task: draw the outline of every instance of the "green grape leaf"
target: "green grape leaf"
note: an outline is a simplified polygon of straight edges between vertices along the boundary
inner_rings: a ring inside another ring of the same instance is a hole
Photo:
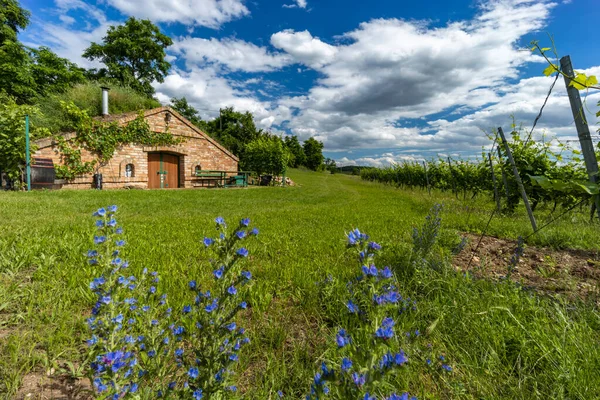
[[[578,73],[575,77],[575,78],[571,80],[570,85],[571,86],[572,86],[578,90],[582,90],[586,88],[585,84],[587,80],[588,79],[586,75],[582,73]]]

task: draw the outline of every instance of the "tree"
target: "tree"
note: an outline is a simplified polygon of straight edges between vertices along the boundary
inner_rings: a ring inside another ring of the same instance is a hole
[[[4,94],[0,94],[0,171],[5,173],[9,179],[15,181],[19,179],[22,173],[22,167],[25,163],[25,115],[31,115],[37,111],[34,107],[27,105],[20,105],[12,98]]]
[[[35,83],[29,71],[30,58],[24,46],[18,41],[17,36],[19,30],[26,28],[29,23],[30,12],[22,8],[17,0],[0,0],[0,90],[12,97],[20,104],[29,102],[36,96]]]
[[[46,47],[41,47],[38,49],[31,49],[30,52],[32,60],[31,73],[39,94],[43,97],[51,93],[63,93],[76,84],[82,83],[86,81],[84,70],[68,60],[60,57]]]
[[[326,158],[324,163],[325,167],[325,169],[329,171],[332,175],[333,174],[337,172],[337,166],[336,161],[330,158]]]
[[[323,163],[324,159],[322,152],[323,148],[323,143],[311,137],[303,143],[303,148],[306,159],[305,166],[310,169],[315,171],[319,169]]]
[[[289,166],[295,168],[299,167],[305,163],[306,159],[302,146],[299,142],[297,136],[285,136],[285,145],[290,153],[290,161]]]
[[[171,100],[171,107],[180,114],[191,122],[196,126],[204,131],[208,130],[207,129],[207,123],[200,118],[196,109],[190,105],[185,97],[180,98],[172,97]]]
[[[287,167],[290,154],[284,145],[282,140],[276,136],[264,135],[247,144],[241,162],[243,170],[248,170],[256,172],[259,175],[267,174],[280,175],[284,173]]]
[[[166,54],[165,49],[173,43],[171,38],[161,33],[159,28],[149,20],[139,20],[131,16],[124,25],[111,26],[103,39],[103,43],[99,44],[94,42],[84,51],[83,56],[91,60],[99,60],[107,67],[93,72],[98,78],[108,77],[116,80],[125,85],[130,86],[140,92],[150,96],[154,95],[154,90],[152,86],[153,81],[163,82],[171,64],[165,60]]]
[[[263,131],[256,128],[252,114],[248,112],[242,113],[234,110],[232,106],[222,110],[219,117],[208,123],[208,133],[215,138],[227,148],[236,156],[241,157],[245,147],[249,143],[263,135]]]

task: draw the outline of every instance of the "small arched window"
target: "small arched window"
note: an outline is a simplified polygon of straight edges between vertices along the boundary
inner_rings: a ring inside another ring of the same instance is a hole
[[[196,165],[194,169],[194,173],[197,175],[201,172],[201,167],[200,165]]]
[[[130,163],[125,166],[125,177],[129,178],[134,177],[134,165]]]

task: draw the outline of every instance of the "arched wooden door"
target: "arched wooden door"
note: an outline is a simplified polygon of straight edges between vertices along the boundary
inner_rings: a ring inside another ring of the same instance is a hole
[[[161,188],[179,188],[179,158],[178,156],[166,153],[148,153],[148,188],[152,189]]]

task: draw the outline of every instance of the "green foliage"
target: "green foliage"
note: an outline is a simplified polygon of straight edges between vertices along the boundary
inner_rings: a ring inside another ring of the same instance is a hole
[[[171,64],[165,60],[166,50],[173,42],[169,37],[161,33],[159,28],[149,20],[139,20],[131,16],[123,25],[111,26],[103,39],[103,43],[99,44],[94,42],[84,51],[83,56],[91,60],[100,60],[106,67],[94,72],[97,77],[114,79],[124,85],[129,86],[149,97],[155,93],[152,85],[153,81],[163,82]]]
[[[287,168],[288,162],[290,156],[289,151],[280,138],[275,136],[264,135],[254,140],[246,145],[241,162],[241,166],[243,170],[252,171],[256,172],[258,175],[269,174],[278,176],[283,174]]]
[[[207,130],[207,123],[200,118],[196,109],[190,105],[185,97],[179,98],[175,97],[171,99],[171,107],[185,118],[187,119],[200,129],[206,132]]]
[[[314,171],[316,171],[320,169],[324,161],[324,157],[322,153],[323,147],[323,143],[311,137],[303,143],[303,148],[306,159],[305,166]]]
[[[71,102],[79,108],[86,111],[90,117],[100,116],[102,111],[101,106],[101,82],[86,82],[69,88],[63,93],[56,93],[38,98],[36,102],[40,110],[39,114],[35,116],[34,121],[37,126],[46,128],[53,133],[65,132],[74,130],[73,121],[65,115],[63,103]],[[129,87],[113,85],[109,93],[109,110],[111,114],[118,114],[160,107],[160,103],[155,100],[137,92]]]
[[[26,156],[25,151],[25,115],[32,115],[38,111],[35,107],[24,105],[18,105],[13,98],[0,94],[0,171],[6,173],[9,178],[14,181],[20,178],[22,171],[21,169],[25,163]]]
[[[32,63],[31,68],[31,73],[36,86],[38,94],[43,98],[51,93],[56,92],[64,93],[74,85],[83,83],[86,80],[83,69],[66,59],[59,57],[47,47],[41,47],[38,49],[32,49],[31,52]]]
[[[219,118],[216,118],[207,124],[208,132],[211,136],[215,138],[235,155],[241,158],[245,147],[249,143],[258,138],[263,134],[262,130],[256,128],[252,114],[248,112],[242,113],[234,110],[232,106],[227,108],[222,109]]]
[[[293,168],[297,168],[305,164],[306,160],[303,148],[299,141],[297,136],[286,136],[284,140],[285,145],[290,152],[290,157],[289,166]]]
[[[58,141],[64,164],[56,167],[57,177],[72,180],[79,174],[88,173],[94,168],[98,169],[109,161],[118,147],[126,144],[133,143],[150,146],[160,146],[180,143],[180,139],[174,138],[168,131],[162,132],[152,132],[142,112],[133,120],[124,125],[120,125],[116,122],[107,123],[93,119],[86,111],[81,109],[72,103],[63,103],[66,114],[71,121],[77,135],[71,142],[63,141]],[[96,157],[94,161],[83,163],[81,159],[81,148],[89,150]]]
[[[326,158],[324,162],[324,168],[332,174],[336,173],[338,169],[335,160],[334,160],[330,158]]]
[[[28,53],[22,43],[18,40],[17,35],[20,30],[25,29],[29,23],[30,12],[22,8],[17,0],[0,0],[0,92],[4,92],[11,96],[20,104],[27,103],[34,97],[36,93],[33,79],[29,70],[30,60]]]

